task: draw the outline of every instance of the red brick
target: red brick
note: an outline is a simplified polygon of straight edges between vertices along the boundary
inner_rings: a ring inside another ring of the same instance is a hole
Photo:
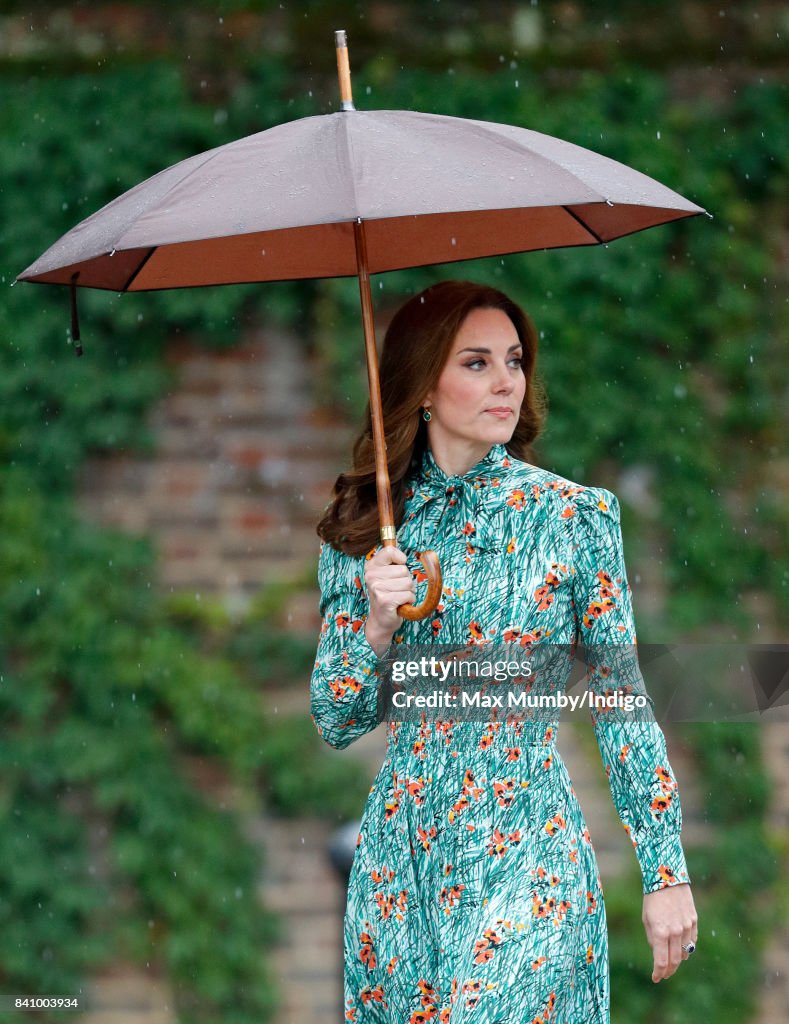
[[[262,510],[250,510],[241,514],[238,520],[239,526],[244,530],[250,530],[254,531],[271,528],[276,523],[275,519]]]

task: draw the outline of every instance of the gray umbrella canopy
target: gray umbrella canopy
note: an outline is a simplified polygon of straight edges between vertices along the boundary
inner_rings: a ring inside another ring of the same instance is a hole
[[[674,191],[623,164],[562,140],[517,126],[409,111],[345,111],[288,122],[184,160],[140,183],[70,230],[19,276],[19,280],[133,291],[207,285],[356,275],[358,270],[354,222],[365,223],[368,273],[539,249],[598,244],[659,224],[706,212]]]

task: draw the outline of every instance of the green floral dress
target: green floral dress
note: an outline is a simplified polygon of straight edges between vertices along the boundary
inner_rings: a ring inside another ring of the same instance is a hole
[[[489,721],[455,721],[433,715],[429,721],[386,721],[387,752],[367,797],[351,872],[344,925],[345,1020],[365,1024],[604,1024],[610,1021],[608,943],[603,892],[590,833],[556,743],[558,722],[492,714]],[[429,547],[437,551],[443,571],[443,596],[433,618],[403,623],[392,639],[395,644],[539,643],[636,644],[636,636],[623,554],[618,501],[609,489],[578,485],[509,455],[504,444],[497,444],[464,476],[446,476],[427,449],[410,483],[396,544],[407,554],[420,602],[427,584],[416,554]],[[343,748],[381,723],[378,696],[381,663],[363,633],[369,606],[364,587],[364,557],[350,557],[322,543],[319,562],[322,626],[311,686],[311,714],[319,734],[334,748]],[[614,803],[640,864],[644,893],[690,880],[681,843],[681,804],[664,737],[650,709],[639,721],[616,721],[594,710],[591,717]],[[609,684],[604,664],[588,664],[588,686],[603,693]]]

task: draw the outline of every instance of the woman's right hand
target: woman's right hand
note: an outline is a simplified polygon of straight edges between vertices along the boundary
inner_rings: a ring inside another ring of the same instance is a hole
[[[365,628],[368,641],[375,648],[388,646],[392,634],[404,620],[397,613],[397,607],[415,602],[416,595],[413,577],[406,564],[406,554],[396,546],[381,546],[373,557],[366,562],[364,572],[365,582],[370,608]]]

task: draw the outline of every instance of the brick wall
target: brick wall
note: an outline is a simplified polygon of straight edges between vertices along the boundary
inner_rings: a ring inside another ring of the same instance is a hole
[[[79,506],[87,518],[151,537],[159,555],[160,585],[220,596],[242,605],[265,583],[299,578],[316,561],[319,545],[315,526],[351,444],[350,430],[314,408],[310,398],[311,383],[303,344],[292,335],[268,329],[257,331],[231,352],[214,352],[183,343],[173,345],[167,356],[175,374],[172,390],[153,410],[149,419],[158,447],[152,458],[121,455],[91,459],[83,466],[79,487]]]

